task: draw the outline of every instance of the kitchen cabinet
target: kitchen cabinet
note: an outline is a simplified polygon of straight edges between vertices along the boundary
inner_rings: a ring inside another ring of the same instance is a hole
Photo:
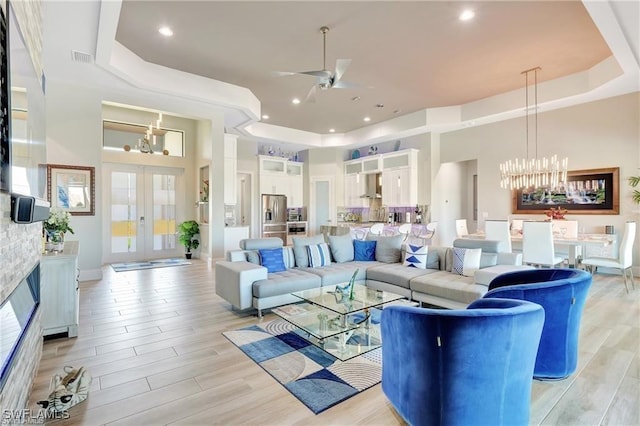
[[[373,156],[362,159],[362,169],[363,173],[375,173],[381,171],[381,155],[375,155]]]
[[[260,190],[261,194],[279,194],[287,196],[287,207],[303,207],[303,180],[304,164],[300,162],[293,162],[281,157],[259,156],[260,176]]]
[[[224,205],[237,205],[237,135],[224,134]]]
[[[382,165],[382,203],[388,206],[394,207],[405,206],[412,206],[418,204],[418,180],[417,157],[418,151],[412,149],[383,154],[381,161]]]
[[[66,333],[70,337],[76,337],[78,333],[79,315],[79,296],[78,241],[67,241],[64,245],[63,253],[47,253],[42,256],[40,265],[41,279],[40,283],[42,318],[43,336],[61,333]]]
[[[369,207],[369,199],[360,197],[365,193],[366,187],[366,177],[359,174],[353,174],[351,175],[345,175],[344,203],[345,207]]]

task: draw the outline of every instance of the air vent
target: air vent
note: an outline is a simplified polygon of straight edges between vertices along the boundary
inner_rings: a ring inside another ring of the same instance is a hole
[[[93,58],[91,54],[86,53],[74,50],[71,51],[73,61],[77,62],[86,63],[93,63]]]

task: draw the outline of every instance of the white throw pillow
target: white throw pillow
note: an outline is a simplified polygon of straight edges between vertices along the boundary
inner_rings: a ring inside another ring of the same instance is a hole
[[[482,250],[478,249],[453,248],[453,263],[452,272],[465,276],[473,276],[476,270],[480,269],[480,261]]]
[[[308,244],[307,248],[309,260],[309,266],[313,268],[328,265],[331,263],[330,251],[328,245],[325,243],[309,245]]]
[[[428,252],[428,246],[419,246],[408,244],[406,246],[405,258],[403,264],[405,266],[418,268],[422,269],[426,269],[427,258]]]

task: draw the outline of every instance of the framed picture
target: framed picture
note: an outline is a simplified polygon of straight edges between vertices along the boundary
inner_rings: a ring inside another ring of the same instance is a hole
[[[619,214],[619,168],[609,168],[569,171],[566,184],[554,191],[544,187],[513,191],[513,214],[540,214],[552,207],[560,207],[566,209],[571,213],[578,214]]]
[[[95,215],[95,167],[89,167],[49,164],[47,166],[47,188],[48,198],[51,203],[51,208],[56,207],[61,208],[69,212],[73,215]]]

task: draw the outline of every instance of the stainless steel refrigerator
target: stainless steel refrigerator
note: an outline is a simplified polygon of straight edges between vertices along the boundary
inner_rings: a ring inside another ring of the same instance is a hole
[[[287,238],[287,227],[286,223],[287,217],[287,200],[285,195],[262,194],[262,237],[276,237],[281,238],[284,244],[286,244]]]

